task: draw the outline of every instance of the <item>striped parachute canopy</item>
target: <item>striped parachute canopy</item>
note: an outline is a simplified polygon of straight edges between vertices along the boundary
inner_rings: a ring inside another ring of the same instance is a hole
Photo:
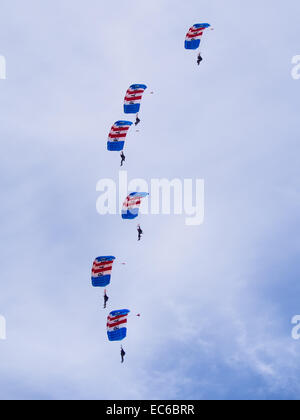
[[[122,151],[124,148],[125,143],[125,139],[127,135],[129,129],[133,123],[129,121],[117,121],[112,127],[110,133],[109,132],[109,137],[107,145],[107,149],[110,151]]]
[[[113,311],[109,314],[107,321],[107,333],[109,341],[122,341],[125,337],[126,339],[127,331],[127,318],[130,311],[126,309],[121,310]]]
[[[126,95],[124,101],[124,113],[127,114],[136,114],[140,111],[140,106],[144,91],[147,89],[147,86],[143,84],[133,84],[135,85],[131,85],[129,89],[127,90]]]
[[[191,50],[195,50],[199,48],[202,36],[204,31],[212,25],[205,23],[201,23],[203,24],[196,24],[192,26],[186,36],[185,43],[185,48]]]
[[[137,218],[139,213],[139,210],[142,198],[148,197],[149,193],[135,192],[129,195],[123,205],[122,214],[122,218],[131,220]]]
[[[92,271],[92,283],[93,287],[105,287],[109,285],[110,283],[112,268],[115,258],[116,257],[110,256],[102,256],[104,257],[100,257],[96,258],[93,264]]]

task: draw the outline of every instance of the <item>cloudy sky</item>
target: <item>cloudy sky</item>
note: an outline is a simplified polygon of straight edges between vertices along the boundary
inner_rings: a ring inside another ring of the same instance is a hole
[[[68,0],[38,1],[4,0],[1,5],[0,52],[7,61],[7,80],[0,80],[0,128],[1,132],[0,177],[2,197],[0,209],[1,247],[0,312],[7,320],[7,341],[0,341],[0,399],[298,399],[300,394],[300,342],[291,339],[291,317],[300,313],[299,142],[300,82],[291,77],[292,57],[300,53],[299,2],[219,0],[154,0],[147,2],[132,0],[115,2]],[[128,178],[205,179],[205,220],[203,226],[185,226],[184,216],[142,215],[140,221],[145,234],[141,243],[136,242],[136,223],[124,223],[119,216],[101,216],[96,212],[97,182],[104,178],[119,179],[119,156],[106,151],[107,134],[113,122],[124,117],[122,106],[125,91],[131,83],[146,83],[149,88],[142,103],[140,132],[130,131],[126,149]],[[102,291],[91,287],[90,272],[93,259],[100,255],[114,255],[127,266],[115,264],[108,309],[128,308],[132,310],[126,342],[126,364],[120,365],[119,345],[107,341],[105,328],[107,312],[102,310]],[[206,32],[202,45],[203,63],[197,68],[195,52],[184,51],[183,44],[188,27],[197,22],[210,22],[215,30]]]

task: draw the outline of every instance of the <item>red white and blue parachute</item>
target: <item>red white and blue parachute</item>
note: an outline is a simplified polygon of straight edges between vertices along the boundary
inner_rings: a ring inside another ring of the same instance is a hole
[[[185,43],[185,49],[194,50],[198,49],[200,45],[201,39],[205,30],[206,29],[210,27],[211,25],[207,23],[203,23],[199,24],[196,24],[191,27],[188,32],[186,36]]]
[[[124,149],[125,141],[127,134],[129,129],[133,123],[129,121],[117,121],[112,127],[110,133],[109,132],[109,137],[107,145],[107,149],[110,151],[121,151]]]
[[[125,337],[126,339],[127,331],[127,318],[130,311],[126,309],[121,310],[113,311],[109,314],[109,315],[107,319],[107,333],[109,341],[122,341]]]
[[[123,205],[122,212],[122,218],[131,220],[136,218],[137,217],[138,217],[141,200],[149,195],[148,193],[139,192],[135,192],[128,195]]]
[[[95,259],[92,269],[92,285],[95,287],[105,287],[110,284],[111,274],[114,261],[116,258],[113,256],[103,256]]]
[[[136,114],[140,111],[140,106],[144,91],[147,89],[147,86],[143,84],[133,84],[135,85],[131,85],[129,89],[127,90],[126,95],[124,101],[124,113],[127,114]]]

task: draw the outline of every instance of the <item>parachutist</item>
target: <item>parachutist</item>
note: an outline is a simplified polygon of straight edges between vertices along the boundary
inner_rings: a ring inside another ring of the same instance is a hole
[[[122,167],[126,159],[125,154],[124,156],[123,150],[120,155],[121,159],[121,165],[120,166]]]
[[[122,346],[121,347],[121,363],[124,363],[124,358],[126,354]]]
[[[104,296],[104,309],[106,309],[107,301],[108,303],[109,298],[106,293],[106,291],[105,289]]]
[[[138,241],[142,240],[141,239],[141,235],[142,237],[143,232],[139,224],[137,229],[138,233]]]
[[[140,122],[140,120],[137,114],[136,119],[135,126],[137,126]]]
[[[197,64],[200,65],[200,64],[203,60],[203,59],[200,53],[199,54],[197,60]]]
[[[211,25],[207,23],[198,23],[196,24],[195,24],[191,27],[186,35],[185,44],[185,49],[190,50],[198,50],[199,52],[199,49],[201,42],[202,37],[204,32],[207,28],[211,27]],[[202,61],[201,53],[200,52],[197,58],[197,61],[198,67]]]

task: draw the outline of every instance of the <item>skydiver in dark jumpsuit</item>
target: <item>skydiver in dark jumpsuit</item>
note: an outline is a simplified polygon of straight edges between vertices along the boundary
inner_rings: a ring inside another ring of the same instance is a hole
[[[126,159],[125,154],[124,156],[123,150],[120,155],[121,157],[121,165],[120,166],[122,167]]]
[[[121,363],[124,363],[124,358],[126,354],[122,346],[121,347]]]
[[[108,303],[109,298],[106,293],[106,290],[104,293],[104,309],[106,309],[107,301]]]
[[[141,235],[142,237],[143,232],[139,224],[137,229],[138,233],[138,241],[142,240],[141,239]]]
[[[141,120],[139,118],[137,113],[135,125],[136,127],[140,122]]]
[[[200,53],[199,54],[197,60],[197,64],[200,65],[200,64],[203,60],[203,59]]]

